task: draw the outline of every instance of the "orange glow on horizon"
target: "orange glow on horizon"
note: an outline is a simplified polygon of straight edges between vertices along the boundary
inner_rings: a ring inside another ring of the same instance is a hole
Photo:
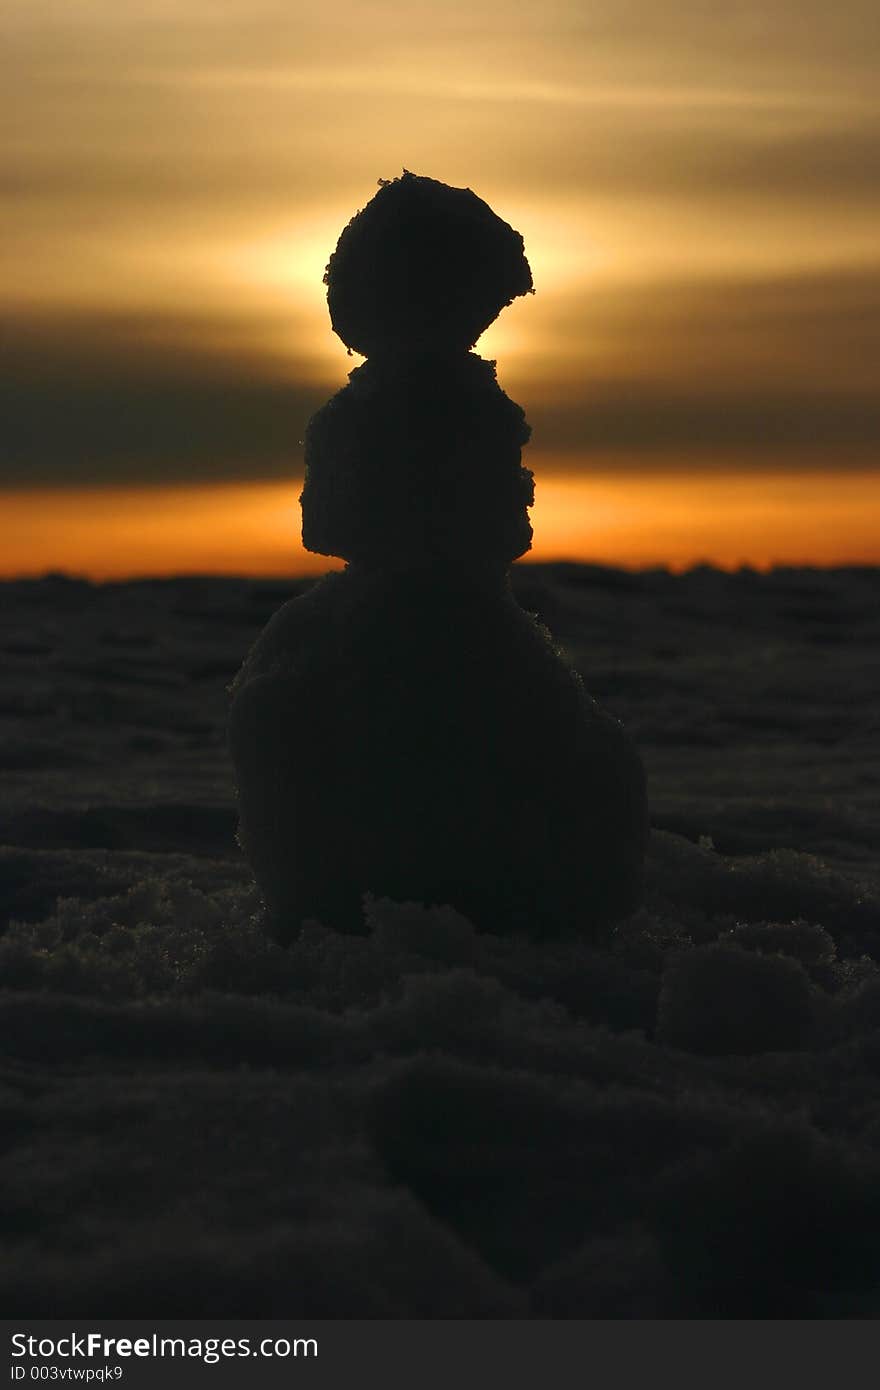
[[[299,548],[295,484],[221,482],[274,477],[293,460],[310,416],[358,364],[331,330],[322,275],[346,222],[404,168],[474,192],[523,236],[537,292],[507,307],[476,344],[534,428],[528,463],[539,450],[535,559],[561,556],[679,567],[704,556],[718,564],[876,560],[877,487],[876,365],[880,340],[875,13],[863,0],[805,7],[802,0],[722,6],[559,0],[533,10],[496,0],[291,6],[288,0],[42,0],[9,0],[0,23],[6,48],[4,148],[0,162],[0,299],[6,399],[0,485],[11,520],[2,573],[62,569],[103,576],[187,571],[285,573],[326,567]]]
[[[880,563],[880,477],[865,472],[817,473],[680,472],[659,474],[543,472],[537,466],[537,501],[532,513],[535,541],[527,560],[599,562],[633,568],[667,565],[677,571],[705,561],[729,570],[745,564],[764,569],[777,564],[843,565]],[[20,490],[4,494],[5,540],[1,576],[11,578],[61,571],[99,581],[192,574],[267,576],[319,574],[342,563],[306,552],[300,544],[299,479],[286,481],[179,486]]]

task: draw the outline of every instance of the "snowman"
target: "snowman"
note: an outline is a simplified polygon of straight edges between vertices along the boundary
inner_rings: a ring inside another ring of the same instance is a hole
[[[308,424],[302,509],[304,546],[347,563],[277,611],[247,657],[233,687],[229,732],[239,800],[239,838],[263,893],[273,934],[286,943],[308,918],[348,932],[364,931],[363,895],[454,906],[486,932],[595,937],[639,905],[647,823],[644,775],[638,755],[620,724],[597,706],[545,628],[515,602],[508,566],[530,548],[534,482],[520,455],[531,433],[523,412],[498,386],[494,365],[471,351],[481,333],[512,300],[533,290],[522,238],[474,193],[408,173],[385,183],[343,231],[325,274],[332,327],[347,346],[368,358]]]

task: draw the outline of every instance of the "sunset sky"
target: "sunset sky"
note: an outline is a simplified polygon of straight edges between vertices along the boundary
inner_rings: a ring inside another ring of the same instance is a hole
[[[880,105],[876,70],[880,25],[877,0],[749,0],[728,8],[713,0],[546,0],[539,6],[508,0],[349,0],[322,6],[287,0],[2,0],[4,162],[0,171],[5,421],[2,433],[7,575],[62,567],[97,576],[200,569],[276,572],[304,569],[297,505],[305,421],[356,365],[330,330],[321,276],[342,227],[384,179],[407,169],[474,190],[523,234],[537,292],[507,308],[478,345],[534,428],[524,461],[537,473],[536,556],[638,562],[880,561],[879,385],[880,367]]]

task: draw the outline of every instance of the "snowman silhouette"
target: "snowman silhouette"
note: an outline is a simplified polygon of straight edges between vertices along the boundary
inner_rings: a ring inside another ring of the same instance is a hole
[[[325,275],[332,326],[345,344],[368,358],[308,424],[302,509],[304,546],[348,562],[277,611],[248,655],[233,687],[229,734],[237,781],[240,839],[265,898],[272,933],[286,943],[310,917],[343,931],[364,932],[364,894],[455,906],[484,931],[595,937],[639,905],[647,824],[644,772],[636,751],[619,723],[598,707],[545,628],[516,603],[509,584],[509,565],[531,546],[532,475],[520,459],[530,431],[523,412],[497,385],[495,366],[470,350],[504,306],[533,289],[522,238],[473,193],[407,172],[386,183],[344,229]]]

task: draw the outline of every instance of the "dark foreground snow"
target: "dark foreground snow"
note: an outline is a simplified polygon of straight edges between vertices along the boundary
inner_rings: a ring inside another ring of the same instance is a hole
[[[600,948],[478,934],[450,909],[368,901],[369,935],[352,939],[314,922],[289,951],[268,943],[234,835],[231,778],[223,741],[227,685],[259,627],[293,587],[219,579],[95,587],[60,579],[4,585],[4,680],[0,704],[0,874],[6,930],[0,941],[1,1221],[10,1250],[0,1282],[5,1315],[489,1317],[877,1316],[880,1306],[880,938],[877,688],[880,571],[638,575],[572,566],[519,568],[517,591],[566,644],[594,694],[632,729],[648,768],[654,823],[645,908]]]

